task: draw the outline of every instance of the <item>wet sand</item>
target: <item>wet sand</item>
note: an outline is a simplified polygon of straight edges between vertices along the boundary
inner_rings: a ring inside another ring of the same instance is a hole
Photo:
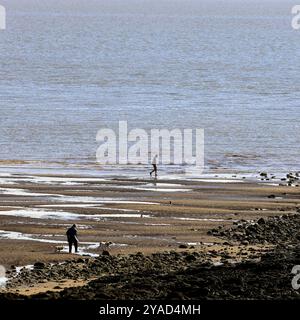
[[[31,265],[37,262],[53,263],[73,260],[79,256],[67,254],[66,229],[75,222],[78,226],[81,256],[96,256],[101,253],[98,243],[112,241],[109,251],[111,255],[126,255],[141,252],[146,255],[156,252],[191,250],[204,253],[214,250],[221,251],[229,248],[225,241],[219,237],[207,234],[209,230],[222,226],[229,227],[238,220],[253,220],[263,217],[278,216],[284,214],[294,214],[300,206],[300,188],[292,186],[281,186],[271,181],[261,181],[259,175],[256,180],[224,179],[177,180],[173,179],[154,179],[97,178],[60,175],[54,176],[9,174],[2,174],[0,181],[0,263],[6,267]],[[231,246],[230,251],[234,259],[237,246]],[[271,246],[260,246],[257,251],[268,250]],[[63,252],[55,252],[57,246],[64,246]],[[31,288],[22,287],[22,292],[31,292]],[[252,249],[246,246],[245,250]]]

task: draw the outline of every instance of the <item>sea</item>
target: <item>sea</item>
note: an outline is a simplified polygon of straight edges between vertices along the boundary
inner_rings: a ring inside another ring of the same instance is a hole
[[[300,171],[300,30],[293,29],[291,23],[294,16],[291,10],[298,1],[256,0],[93,0],[86,1],[72,0],[0,0],[0,5],[6,8],[6,29],[0,32],[0,171],[35,170],[68,171],[105,174],[111,170],[116,174],[147,174],[151,165],[133,166],[120,165],[106,166],[97,163],[96,154],[100,142],[95,140],[98,130],[105,128],[117,130],[119,121],[128,121],[128,130],[138,128],[148,131],[152,129],[204,129],[204,173],[219,172],[251,173],[265,171],[274,173]],[[161,165],[160,170],[171,175],[183,173],[184,165]]]

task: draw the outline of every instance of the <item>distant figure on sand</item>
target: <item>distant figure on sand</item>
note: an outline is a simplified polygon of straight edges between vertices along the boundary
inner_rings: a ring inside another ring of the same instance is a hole
[[[72,245],[74,244],[75,249],[75,253],[79,252],[78,251],[78,244],[77,231],[75,223],[74,225],[67,230],[67,232],[66,232],[69,245],[69,253],[73,252],[72,251]]]
[[[153,169],[150,173],[151,178],[152,176],[153,171],[155,173],[155,177],[157,177],[157,161],[158,155],[155,155],[152,161],[152,162]]]

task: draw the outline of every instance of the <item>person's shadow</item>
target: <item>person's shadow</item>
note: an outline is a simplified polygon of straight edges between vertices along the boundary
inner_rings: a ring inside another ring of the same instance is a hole
[[[150,183],[156,190],[157,187],[157,179],[158,181],[157,177],[156,177],[152,179]]]
[[[151,185],[152,183],[154,187],[157,187],[157,182],[158,178],[156,177],[155,176],[151,182]]]

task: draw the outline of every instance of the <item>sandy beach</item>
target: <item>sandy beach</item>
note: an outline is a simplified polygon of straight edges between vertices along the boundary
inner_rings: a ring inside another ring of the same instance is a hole
[[[296,180],[291,183],[283,178],[267,178],[260,175],[250,179],[237,176],[191,179],[141,179],[110,177],[97,177],[69,175],[43,175],[1,174],[0,195],[0,264],[4,266],[8,272],[7,287],[2,288],[3,292],[30,295],[47,291],[58,292],[65,288],[83,286],[98,277],[98,273],[88,273],[88,276],[63,276],[34,283],[24,281],[14,282],[15,270],[27,266],[30,270],[35,263],[51,265],[69,261],[91,261],[101,255],[100,242],[111,242],[108,252],[113,257],[128,257],[138,254],[145,256],[169,252],[176,252],[183,255],[187,252],[201,255],[202,261],[217,264],[224,259],[231,263],[237,263],[250,258],[256,261],[264,254],[273,250],[276,244],[266,240],[253,242],[249,241],[226,240],[223,233],[211,232],[211,230],[227,230],[238,223],[287,215],[295,215],[300,207],[299,196],[300,192]],[[67,253],[66,229],[74,223],[78,226],[79,251],[77,255]],[[62,252],[56,252],[57,245],[63,247]]]
[[[288,0],[95,0],[88,1],[0,0],[0,147],[0,310],[14,318],[14,310],[31,317],[48,315],[52,318],[78,318],[95,319],[121,315],[127,318],[148,316],[137,304],[154,300],[151,316],[161,316],[173,300],[179,306],[164,316],[212,317],[215,311],[222,317],[246,314],[257,318],[260,303],[268,317],[282,308],[285,316],[299,306],[293,303],[300,298],[300,171],[299,164],[300,124],[299,43],[300,25],[300,5]],[[71,253],[68,239],[74,241]],[[101,303],[108,308],[101,313]]]

